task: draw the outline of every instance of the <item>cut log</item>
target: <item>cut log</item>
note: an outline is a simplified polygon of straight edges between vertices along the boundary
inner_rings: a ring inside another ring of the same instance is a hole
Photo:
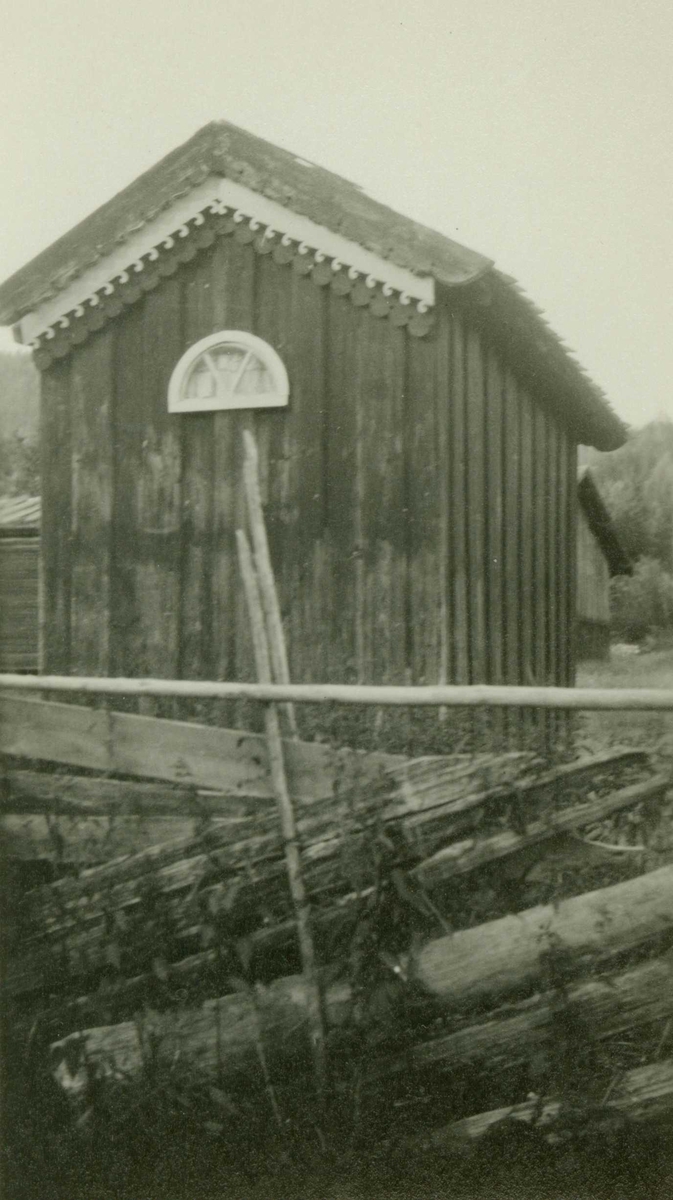
[[[80,1091],[86,1077],[86,1069],[68,1070],[64,1063],[73,1061],[72,1048],[79,1047],[82,1064],[86,1061],[103,1074],[130,1077],[142,1070],[149,1043],[158,1060],[188,1063],[192,1069],[205,1075],[233,1076],[245,1075],[252,1084],[260,1075],[259,1040],[263,1041],[265,1058],[270,1072],[291,1070],[294,1075],[311,1069],[311,1053],[306,1022],[306,984],[300,976],[276,981],[267,988],[257,986],[254,991],[237,993],[204,1003],[197,1009],[166,1013],[150,1012],[118,1025],[86,1030],[53,1043],[55,1076],[67,1090]],[[349,988],[332,987],[326,1000],[326,1016],[332,1026],[346,1019],[350,1006]]]
[[[192,820],[203,815],[226,817],[274,813],[275,808],[266,741],[259,735],[64,705],[0,697],[0,753],[78,765],[99,770],[175,780],[174,786],[11,769],[5,769],[0,780],[0,834],[5,855],[80,863],[97,862],[168,840],[195,837],[194,825],[141,827],[137,845],[132,844],[133,822],[117,828],[120,837],[109,836],[106,823],[83,824],[81,846],[77,847],[76,815],[121,817],[175,816]],[[335,749],[294,739],[283,746],[292,798],[300,807],[340,796],[344,804],[349,796],[360,810],[379,811],[386,796],[391,802],[398,793],[404,809],[428,807],[432,801],[429,786],[446,799],[459,794],[464,780],[466,795],[516,779],[535,761],[533,755],[521,753],[408,760],[400,756]],[[43,821],[15,821],[16,816],[36,817],[50,815],[50,830]],[[203,796],[203,788],[218,791],[218,796]]]
[[[667,866],[619,884],[564,900],[559,905],[542,905],[429,943],[418,954],[413,975],[419,984],[444,1003],[458,1007],[479,1004],[495,996],[503,997],[532,992],[544,971],[556,969],[573,977],[593,965],[662,935],[673,934],[673,866]]]
[[[122,910],[137,923],[118,943],[125,944],[125,973],[136,974],[144,969],[141,955],[157,953],[142,935],[143,899],[149,882],[155,895],[164,893],[163,926],[175,944],[170,955],[179,954],[179,939],[193,933],[201,917],[205,898],[211,908],[225,901],[236,878],[238,914],[245,914],[246,931],[265,925],[269,935],[275,926],[283,926],[293,915],[283,860],[283,844],[277,830],[258,832],[255,836],[241,837],[239,824],[233,837],[230,831],[211,829],[188,849],[202,852],[183,859],[188,847],[178,844],[156,847],[137,856],[83,872],[79,879],[65,879],[30,894],[19,922],[20,950],[7,965],[6,989],[10,995],[54,985],[57,978],[89,978],[106,963],[106,944],[109,939],[109,915]],[[332,837],[305,847],[304,860],[308,893],[323,902],[316,924],[335,921],[335,905],[359,888],[342,853],[343,839]],[[659,795],[667,785],[666,778],[657,776],[645,783],[626,788],[605,800],[566,809],[561,824],[549,818],[529,836],[532,843],[555,836],[559,828],[572,828],[592,823],[607,812]],[[492,858],[527,847],[526,836],[500,834],[462,856],[443,856],[441,878],[475,868]],[[366,858],[360,870],[359,895],[363,886],[371,886],[373,868]],[[305,836],[313,820],[307,817],[299,829]],[[191,896],[191,903],[185,903],[186,892]],[[288,938],[283,927],[280,940]],[[436,808],[441,823],[445,817]]]
[[[532,822],[523,834],[507,831],[488,838],[475,837],[446,847],[415,867],[412,873],[428,888],[455,875],[466,873],[511,854],[519,853],[557,834],[596,823],[621,810],[665,794],[670,784],[668,776],[661,775],[642,783],[635,784],[609,796],[604,799],[570,807],[559,811],[549,811],[539,820]]]
[[[404,967],[432,1003],[457,1012],[488,1001],[493,1004],[513,996],[531,994],[550,973],[550,964],[562,969],[564,982],[633,948],[673,933],[673,865],[618,885],[564,901],[557,906],[543,906],[432,942],[420,951],[416,963],[405,961]],[[184,1039],[184,1056],[201,1064],[217,1062],[225,1069],[247,1070],[256,1057],[255,1042],[259,1029],[270,1052],[291,1061],[307,1051],[305,995],[301,979],[276,980],[270,987],[255,989],[261,1015],[258,1021],[250,995],[227,997],[207,1003],[195,1011],[151,1016],[154,1039],[165,1036],[170,1053],[175,1054],[178,1027]],[[70,1037],[81,1038],[87,1055],[97,1062],[116,1063],[116,1055],[122,1056],[125,1064],[141,1062],[141,1032],[133,1021],[122,1025],[87,1029]],[[341,983],[326,992],[326,1015],[330,1024],[339,1024],[348,1016],[350,989]],[[627,994],[642,994],[642,980],[621,990]]]
[[[547,1055],[552,1063],[560,1036],[581,1038],[584,1044],[602,1042],[633,1028],[668,1019],[673,1012],[673,960],[667,955],[618,973],[582,982],[563,991],[546,993],[490,1013],[480,1024],[467,1023],[457,1030],[414,1044],[403,1052],[382,1056],[367,1066],[365,1078],[368,1085],[402,1077],[424,1079],[431,1075],[459,1072],[463,1082],[469,1074],[504,1074],[535,1061],[538,1071],[541,1058]],[[114,1007],[117,998],[114,990],[71,1003],[68,1010],[45,1012],[41,1018],[54,1028],[80,1026]],[[288,998],[294,992],[295,980],[281,981],[257,992],[270,1023],[265,1029],[266,1037],[286,1038],[297,1013],[292,1013],[286,1029],[283,1024]],[[208,1073],[219,1071],[218,1053],[224,1051],[231,1064],[245,1063],[239,1030],[236,1034],[236,1056],[229,1058],[229,1034],[220,1030],[218,1043],[213,1036],[208,1051],[207,1022],[201,1010],[193,1010],[193,1024],[199,1031],[199,1062]],[[103,1054],[110,1045],[129,1046],[128,1022],[121,1022],[98,1041],[90,1030],[96,1053]],[[242,1020],[241,998],[229,996],[214,1002],[224,1025]],[[333,1023],[339,1024],[348,1010],[349,991],[332,991],[330,1011]],[[180,1014],[181,1027],[187,1031],[192,1027],[186,1012]],[[179,984],[180,968],[171,971],[171,982]],[[297,1053],[302,1045],[301,1041],[291,1043],[291,1053]],[[123,1049],[125,1068],[129,1066],[128,1049]],[[156,1014],[152,1019],[155,1031],[161,1030]],[[174,1018],[169,1018],[168,1030],[175,1029]],[[275,997],[281,998],[274,1018]],[[252,1064],[253,1045],[247,1046]]]
[[[231,797],[168,784],[124,781],[92,776],[64,775],[43,771],[7,769],[0,779],[0,847],[5,856],[24,860],[43,859],[56,863],[87,865],[138,852],[157,844],[196,838],[210,819],[229,823],[267,810],[268,803],[258,797]]]
[[[46,860],[55,864],[87,866],[103,863],[118,856],[134,854],[160,844],[190,841],[198,837],[206,820],[213,831],[235,837],[243,818],[231,817],[224,818],[204,817],[194,818],[120,815],[116,817],[69,815],[10,815],[0,816],[0,855],[21,860]]]
[[[261,850],[260,858],[282,856],[274,806],[253,809],[254,818],[240,828],[236,842],[212,829],[197,838],[169,847],[157,846],[134,856],[126,856],[35,892],[27,901],[25,922],[41,930],[62,930],[64,915],[86,903],[87,919],[100,915],[103,895],[107,906],[127,903],[126,893],[112,895],[110,888],[173,867],[171,890],[179,886],[177,875],[184,871],[184,886],[193,886],[205,857],[218,851],[221,868],[233,870],[238,859],[250,867],[252,847]],[[478,797],[484,804],[504,794],[530,759],[530,755],[508,755],[479,758],[475,761],[432,759],[433,770],[441,776],[445,810],[441,811],[435,792],[417,791],[407,769],[386,782],[373,799],[371,778],[353,793],[348,787],[345,795],[309,804],[299,820],[299,832],[305,847],[334,839],[349,829],[357,829],[376,819],[395,821],[411,813],[415,820],[422,816],[426,802],[439,820],[454,821],[453,808],[462,809],[469,798]],[[632,755],[619,755],[610,767],[620,772],[624,764],[631,766]],[[242,800],[231,801],[230,815],[240,816]],[[499,781],[490,791],[483,792],[484,779]],[[582,777],[589,768],[580,762],[576,767]],[[540,779],[540,787],[546,786],[546,775]],[[427,775],[427,759],[421,765]]]
[[[604,1104],[596,1104],[592,1109],[583,1107],[583,1120],[586,1125],[612,1124],[616,1116],[622,1115],[635,1122],[657,1121],[673,1112],[673,1058],[659,1062],[635,1068],[625,1073]],[[553,1135],[560,1122],[569,1116],[569,1104],[554,1098],[542,1101],[533,1099],[520,1104],[483,1113],[455,1122],[443,1129],[427,1132],[415,1141],[417,1145],[454,1150],[479,1140],[504,1121],[512,1120],[534,1125],[542,1134]]]
[[[630,751],[615,755],[584,760],[542,774],[520,785],[517,778],[522,766],[528,763],[526,756],[508,755],[455,764],[442,759],[426,760],[418,764],[426,777],[430,761],[435,776],[441,776],[441,794],[433,786],[425,790],[417,786],[412,762],[381,785],[374,802],[367,788],[310,805],[300,818],[298,828],[306,854],[315,858],[328,857],[339,848],[345,834],[364,828],[372,821],[403,822],[412,832],[413,843],[427,850],[435,839],[442,840],[465,828],[465,810],[479,810],[470,816],[468,828],[479,818],[477,813],[511,797],[513,788],[518,802],[523,794],[536,796],[539,805],[559,798],[557,787],[562,786],[563,798],[589,783],[605,785],[622,778],[622,770],[642,766],[642,756]],[[160,845],[135,856],[126,856],[36,891],[29,899],[25,917],[40,928],[48,928],[54,914],[60,924],[64,913],[86,896],[89,915],[97,895],[104,892],[109,902],[111,886],[155,872],[180,861],[190,886],[195,882],[189,864],[195,858],[224,848],[225,838],[208,831],[199,838],[166,848]],[[249,867],[251,844],[259,843],[272,856],[275,814],[271,807],[256,811],[247,825],[240,824],[240,847],[231,846],[231,856],[221,864],[231,866],[239,853]],[[242,816],[240,800],[229,809],[230,816]],[[658,789],[661,785],[660,778],[644,782]],[[485,777],[492,785],[483,791]],[[420,832],[421,822],[427,828]]]
[[[558,1043],[561,1019],[564,1037],[575,1035],[586,1043],[604,1041],[628,1029],[666,1019],[673,1013],[673,960],[669,955],[646,962],[619,973],[589,980],[558,992],[547,993],[490,1014],[481,1024],[471,1024],[414,1046],[404,1054],[382,1059],[368,1074],[371,1080],[432,1069],[447,1072],[487,1069],[491,1072],[505,1072],[540,1058],[548,1051],[551,1060]]]
[[[167,844],[84,871],[76,878],[65,878],[28,896],[19,917],[19,954],[8,964],[7,987],[11,994],[53,984],[56,977],[91,975],[105,963],[105,942],[108,937],[110,915],[123,910],[134,919],[126,936],[125,973],[136,974],[144,969],[137,947],[152,941],[142,936],[143,900],[148,888],[164,897],[163,926],[173,941],[188,935],[201,920],[206,893],[211,893],[210,906],[226,900],[236,879],[238,914],[244,913],[248,933],[257,925],[282,925],[293,916],[283,859],[283,844],[274,818],[236,825],[235,836],[226,828],[211,828],[193,842]],[[331,923],[335,903],[350,892],[356,895],[372,883],[374,868],[366,839],[359,855],[357,840],[343,854],[344,832],[348,829],[349,807],[345,804],[340,815],[339,836],[335,836],[335,801],[312,806],[299,822],[308,888],[313,899],[320,898],[324,910],[319,919]],[[474,820],[474,810],[464,813],[466,779],[461,777],[456,785],[459,795],[442,807],[434,804],[429,814],[417,807],[408,815],[409,839],[419,845],[417,821],[425,820],[421,844],[431,849],[445,840],[455,806],[461,811],[452,821]],[[661,776],[640,785],[593,804],[572,807],[571,826],[592,823],[599,804],[601,812],[657,794],[664,787]],[[401,821],[402,802],[398,794],[382,815]],[[459,859],[444,864],[447,874],[462,871]],[[507,841],[507,849],[518,850],[526,841],[516,837]],[[181,953],[179,943],[169,952],[172,960]],[[483,800],[502,796],[498,787]],[[546,785],[538,788],[537,797],[546,797]],[[552,836],[557,828],[550,825],[546,836]],[[496,852],[502,848],[496,835]],[[615,762],[608,769],[621,769]],[[408,865],[414,864],[409,850]]]
[[[630,768],[646,770],[651,763],[650,756],[642,750],[620,748],[581,758],[549,768],[531,755],[528,762],[524,756],[502,755],[482,759],[468,758],[461,768],[454,768],[450,761],[434,758],[408,760],[387,770],[381,786],[389,779],[395,783],[400,796],[408,807],[430,812],[434,805],[444,804],[450,797],[445,790],[453,781],[453,772],[461,770],[465,777],[481,779],[482,787],[467,789],[462,797],[457,797],[451,813],[457,814],[479,806],[485,797],[495,801],[500,787],[502,799],[515,799],[523,803],[540,789],[545,789],[545,799],[553,801],[557,794],[575,794],[580,798],[586,795],[587,787],[593,788],[616,777],[610,773],[626,771]],[[516,770],[507,778],[503,774],[503,767],[509,759]]]
[[[570,775],[580,781],[584,772],[594,772],[602,766],[647,767],[648,756],[642,751],[625,750],[576,761],[539,775],[540,761],[527,752],[511,752],[495,755],[429,757],[421,759],[329,748],[311,743],[298,743],[300,751],[307,747],[323,761],[325,776],[316,775],[314,791],[300,791],[292,797],[302,806],[348,796],[360,809],[375,790],[376,805],[399,803],[400,811],[425,810],[462,795],[468,800],[516,784],[517,791],[526,791],[529,785],[526,774],[538,769],[534,781],[538,786]],[[197,785],[162,784],[7,767],[0,774],[0,814],[24,814],[153,815],[189,817],[222,813],[225,802],[228,815],[237,812],[240,805],[248,815],[274,811],[272,791],[251,777],[247,791],[242,773],[225,792]],[[257,734],[235,733],[236,741],[245,741],[251,754],[266,750],[263,738]],[[157,721],[169,737],[176,722]],[[231,731],[221,730],[227,755]],[[332,757],[332,772],[327,772],[327,756]],[[186,729],[202,731],[204,727],[186,725]],[[78,723],[84,710],[76,710]],[[75,706],[63,706],[71,714]],[[153,724],[154,718],[141,718]]]
[[[83,849],[76,851],[76,817],[175,817],[191,821],[207,816],[223,818],[266,815],[274,809],[261,796],[225,793],[207,793],[196,788],[17,769],[5,769],[0,782],[0,832],[5,831],[5,853],[19,857],[54,857],[58,844],[73,861],[86,862],[99,842],[107,849],[109,824],[83,826]],[[536,789],[549,786],[580,789],[587,778],[604,769],[620,771],[647,766],[647,755],[639,751],[620,751],[574,762],[534,776],[535,758],[521,753],[488,756],[400,760],[400,765],[383,772],[378,756],[352,756],[340,750],[335,775],[341,796],[356,784],[356,793],[349,801],[363,817],[370,810],[393,820],[397,806],[400,815],[414,811],[431,813],[433,808],[455,800],[448,817],[495,800],[500,787],[504,798],[511,794],[511,785],[516,784],[516,797],[520,800]],[[196,836],[196,828],[157,825],[155,836],[147,826],[139,830],[139,841],[147,845]],[[47,836],[45,822],[36,819],[17,822],[16,817],[34,818],[48,816],[54,833]],[[132,822],[123,841],[132,847]],[[121,848],[106,854],[107,859],[126,852]]]
[[[188,841],[195,841],[210,816],[209,828],[248,816],[256,822],[269,819],[272,809],[259,797],[217,795],[162,785],[14,770],[5,772],[0,800],[0,844],[7,856],[26,859],[41,858],[60,863],[93,864],[139,852],[153,846],[182,839],[188,855]],[[646,756],[638,752],[622,752],[580,763],[568,764],[535,778],[518,777],[519,770],[530,771],[533,765],[525,755],[505,755],[462,763],[439,759],[413,760],[382,775],[378,787],[373,782],[357,796],[311,805],[311,816],[303,823],[304,841],[315,842],[319,831],[338,828],[338,815],[356,812],[364,822],[370,813],[387,821],[406,816],[406,827],[419,851],[429,849],[442,833],[439,809],[442,805],[449,833],[472,825],[471,811],[512,797],[513,784],[518,808],[533,794],[550,787],[549,803],[555,803],[555,791],[563,786],[565,803],[571,790],[580,792],[588,774],[595,776],[602,770],[622,772],[645,764]],[[453,854],[427,865],[429,878],[472,868],[474,846],[462,846],[460,867],[453,865]],[[518,847],[507,839],[487,845],[482,838],[476,857],[499,857]],[[525,843],[530,846],[548,835],[542,821],[539,837],[531,827]],[[249,831],[241,824],[241,838]]]
[[[7,768],[0,777],[0,815],[50,815],[112,817],[171,817],[190,819],[208,816],[250,816],[269,809],[270,803],[259,797],[213,792],[166,783],[140,782],[74,774],[58,774],[48,771]]]

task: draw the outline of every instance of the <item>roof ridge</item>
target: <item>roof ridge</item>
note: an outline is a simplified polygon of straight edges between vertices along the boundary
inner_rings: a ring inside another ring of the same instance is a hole
[[[553,359],[553,374],[560,380],[572,414],[604,448],[613,448],[624,440],[626,430],[609,405],[604,393],[588,375],[523,289],[512,277],[495,268],[492,260],[372,198],[357,185],[326,169],[219,118],[204,126],[0,285],[0,323],[14,323],[62,291],[96,262],[103,259],[211,175],[224,177],[344,238],[384,261],[422,278],[429,277],[445,288],[458,289],[487,277],[498,281],[509,301],[518,307],[515,316],[526,340],[526,353],[548,364]]]

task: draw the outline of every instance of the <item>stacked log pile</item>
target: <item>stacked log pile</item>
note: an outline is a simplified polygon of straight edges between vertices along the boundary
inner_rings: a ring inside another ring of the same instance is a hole
[[[508,1082],[493,1095],[509,1102],[513,1087],[528,1087],[564,1027],[589,1045],[607,1044],[615,1035],[668,1022],[673,1015],[673,867],[657,851],[661,810],[670,783],[641,751],[618,750],[551,767],[528,754],[379,761],[335,779],[332,795],[297,801],[296,818],[323,989],[326,1026],[335,1061],[358,1054],[361,1085],[394,1094],[432,1090],[438,1079],[500,1078]],[[149,1047],[166,1061],[183,1060],[210,1080],[310,1074],[306,999],[278,820],[271,800],[237,794],[236,798],[207,797],[188,835],[78,870],[26,893],[15,912],[3,989],[17,1029],[39,1027],[53,1048],[56,1077],[70,1091],[83,1090],[91,1070],[123,1078],[142,1072]],[[57,794],[68,796],[72,815],[89,817],[86,780],[13,768],[5,773],[5,811],[20,796],[23,818],[43,818]],[[639,1112],[670,1110],[673,1094],[673,1067],[661,1060],[614,1091],[613,1108],[632,1096]],[[137,783],[124,786],[158,818],[184,811],[178,791]],[[516,1109],[515,1118],[553,1126],[560,1110],[555,1097]],[[431,1135],[438,1142],[471,1139],[499,1118],[491,1115]],[[334,1087],[344,1086],[335,1066]]]

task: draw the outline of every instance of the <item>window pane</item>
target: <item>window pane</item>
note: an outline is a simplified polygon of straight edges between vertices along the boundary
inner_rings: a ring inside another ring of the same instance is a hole
[[[217,373],[221,393],[228,394],[232,392],[234,384],[245,359],[247,351],[242,348],[234,346],[216,347],[212,353],[212,357]]]
[[[236,388],[237,393],[250,394],[270,393],[275,390],[273,381],[270,373],[263,362],[251,353],[250,359]]]
[[[183,398],[188,399],[212,399],[216,394],[216,380],[204,359],[199,359],[192,368],[183,388]]]
[[[181,370],[182,359],[174,370],[169,387],[169,411],[205,411],[223,408],[237,408],[279,406],[287,404],[288,384],[284,368],[274,350],[252,334],[243,333],[215,335],[204,338],[182,357],[187,360]]]

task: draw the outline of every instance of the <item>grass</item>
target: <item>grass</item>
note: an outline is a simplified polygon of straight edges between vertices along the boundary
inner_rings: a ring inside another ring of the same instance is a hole
[[[593,712],[582,716],[582,738],[589,746],[598,748],[616,744],[641,745],[656,751],[663,759],[673,763],[673,713],[657,712]],[[643,687],[673,690],[673,646],[627,656],[612,655],[607,661],[582,664],[578,670],[576,682],[578,687],[601,688],[622,688]]]
[[[337,1120],[331,1130],[330,1145],[325,1149],[311,1119],[303,1126],[288,1119],[280,1133],[274,1127],[262,1097],[257,1106],[252,1093],[239,1098],[205,1085],[177,1087],[147,1073],[136,1086],[113,1093],[92,1090],[86,1119],[74,1120],[67,1102],[52,1082],[46,1058],[32,1081],[27,1078],[27,1060],[13,1072],[15,1094],[5,1096],[5,1111],[13,1108],[13,1138],[4,1141],[6,1200],[225,1200],[272,1200],[279,1195],[291,1200],[442,1200],[448,1195],[458,1200],[628,1200],[673,1195],[673,1155],[669,1130],[620,1127],[609,1140],[593,1140],[590,1129],[562,1146],[537,1145],[519,1129],[498,1131],[503,1143],[490,1141],[467,1158],[436,1157],[427,1150],[410,1151],[390,1136],[375,1144],[359,1099],[340,1138]],[[581,715],[581,741],[595,751],[614,744],[641,745],[654,752],[664,765],[673,768],[673,713],[598,712]],[[673,647],[586,665],[578,673],[578,687],[649,687],[673,689]],[[635,1049],[639,1054],[651,1036],[658,1045],[662,1030],[645,1031]],[[450,1120],[454,1101],[447,1084],[446,1115]],[[488,1094],[469,1111],[490,1107]]]

